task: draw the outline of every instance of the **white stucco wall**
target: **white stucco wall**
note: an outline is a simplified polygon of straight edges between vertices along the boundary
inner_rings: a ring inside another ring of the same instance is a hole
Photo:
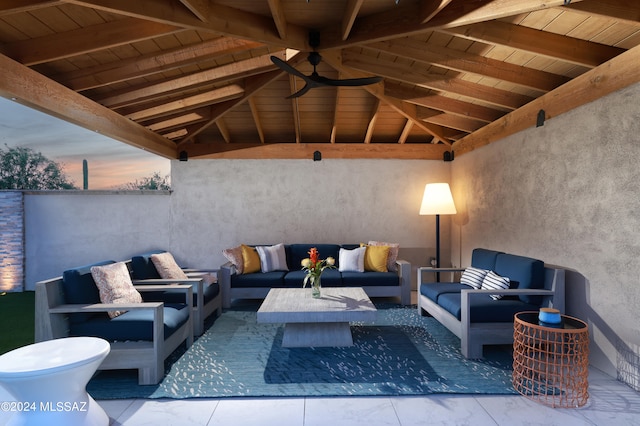
[[[397,242],[401,245],[400,255],[415,266],[424,266],[429,256],[435,256],[435,217],[418,215],[425,183],[450,181],[450,164],[442,161],[402,160],[324,160],[316,162],[310,160],[200,160],[172,163],[172,184],[174,192],[171,199],[174,222],[171,247],[197,266],[220,265],[226,261],[221,250],[241,244],[314,243],[356,243],[377,240]],[[442,216],[441,220],[443,265],[449,264],[449,217]]]
[[[452,258],[462,257],[462,265],[469,265],[471,249],[480,246],[538,258],[569,269],[567,277],[567,313],[587,321],[592,330],[591,363],[613,375],[627,369],[628,381],[637,381],[640,348],[640,260],[640,83],[545,122],[544,126],[536,128],[533,116],[530,129],[455,158],[452,168],[452,190],[460,213],[452,221]]]

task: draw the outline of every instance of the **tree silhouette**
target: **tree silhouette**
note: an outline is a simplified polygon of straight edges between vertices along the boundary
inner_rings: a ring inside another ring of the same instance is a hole
[[[72,181],[69,181],[61,165],[47,158],[41,153],[25,147],[16,147],[10,148],[5,144],[6,150],[0,149],[0,189],[45,190],[76,189]]]
[[[130,190],[170,190],[171,188],[169,175],[162,177],[159,172],[154,172],[151,176],[142,178],[141,180],[136,180],[133,182],[128,183],[121,187],[121,189]]]

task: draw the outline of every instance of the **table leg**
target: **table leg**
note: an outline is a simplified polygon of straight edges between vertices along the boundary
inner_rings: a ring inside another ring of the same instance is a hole
[[[287,323],[284,330],[282,347],[326,347],[353,346],[353,339],[349,323],[347,322],[340,322],[336,323]]]

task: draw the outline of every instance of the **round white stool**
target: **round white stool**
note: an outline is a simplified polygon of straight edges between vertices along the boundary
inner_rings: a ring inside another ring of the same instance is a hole
[[[16,349],[0,356],[0,384],[14,397],[15,401],[0,402],[2,411],[14,411],[13,415],[9,417],[9,425],[61,425],[105,426],[109,424],[109,419],[106,413],[86,391],[86,385],[111,349],[107,340],[91,337],[70,337],[41,342]]]

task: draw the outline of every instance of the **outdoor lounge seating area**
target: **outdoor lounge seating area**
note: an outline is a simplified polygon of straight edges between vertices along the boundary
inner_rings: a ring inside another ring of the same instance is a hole
[[[117,262],[109,260],[66,270],[60,277],[38,282],[36,286],[36,324],[35,341],[38,342],[65,337],[89,336],[102,338],[110,342],[111,350],[99,369],[138,369],[138,384],[157,384],[164,375],[164,360],[179,346],[185,343],[187,348],[192,344],[196,333],[202,333],[205,318],[213,313],[221,314],[221,298],[218,285],[202,272],[196,273],[197,278],[184,278],[182,270],[178,268],[177,278],[152,278],[157,275],[170,276],[170,269],[175,270],[177,266],[171,255],[165,252],[156,252],[136,256],[134,261]],[[156,256],[163,260],[153,265]],[[132,275],[138,279],[132,280]]]

